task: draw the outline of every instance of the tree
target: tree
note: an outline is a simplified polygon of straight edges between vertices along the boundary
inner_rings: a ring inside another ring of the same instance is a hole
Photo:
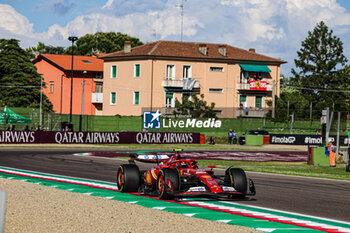
[[[291,70],[294,77],[291,82],[295,88],[299,89],[301,93],[308,101],[314,103],[313,107],[317,109],[324,109],[327,107],[335,107],[337,111],[345,111],[349,108],[345,102],[349,95],[343,90],[349,90],[349,80],[345,66],[347,60],[343,53],[343,44],[340,39],[333,35],[333,31],[328,29],[325,23],[322,21],[316,25],[312,32],[308,31],[308,36],[302,43],[302,48],[297,53],[298,59],[294,59],[296,68]]]
[[[309,108],[310,110],[310,104],[308,100],[303,96],[300,90],[292,87],[290,83],[291,83],[291,78],[287,78],[282,75],[281,83],[280,88],[280,98],[276,97],[275,110],[275,117],[274,121],[279,121],[286,122],[290,121],[291,116],[289,115],[294,114],[294,118],[303,119],[308,119],[310,115]],[[272,117],[272,109],[267,113],[267,117],[270,118]],[[271,100],[267,101],[267,106],[272,106],[272,101]]]
[[[19,47],[19,41],[15,39],[0,39],[0,103],[2,106],[6,105],[10,107],[37,107],[40,103],[40,91],[41,79],[40,74],[38,74],[35,66],[31,63],[30,57],[26,51]],[[46,96],[43,93],[43,111],[52,111],[52,105]]]
[[[55,47],[50,45],[45,45],[44,43],[40,42],[38,42],[38,46],[36,47],[30,47],[26,49],[26,51],[29,55],[30,53],[31,58],[34,58],[36,54],[65,54],[65,48],[60,46]]]
[[[76,48],[74,48],[74,54],[79,55],[88,56],[95,52],[104,53],[109,53],[122,50],[124,45],[124,41],[130,41],[132,47],[141,45],[143,44],[138,38],[132,37],[126,34],[111,32],[98,32],[94,34],[87,34],[79,38],[76,43]],[[72,51],[71,46],[66,50],[66,54],[71,54]]]
[[[204,94],[201,94],[199,99],[196,93],[192,93],[191,97],[185,95],[181,104],[176,98],[175,103],[175,107],[174,114],[177,115],[191,115],[191,117],[196,118],[216,118],[216,112],[214,111],[215,105],[215,103],[211,103],[209,106],[205,100],[204,102]]]

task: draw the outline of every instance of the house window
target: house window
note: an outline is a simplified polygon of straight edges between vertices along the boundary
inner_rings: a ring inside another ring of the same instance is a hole
[[[240,108],[244,108],[247,107],[247,96],[245,95],[240,95],[239,101],[240,99],[240,105],[239,106]]]
[[[223,67],[210,67],[210,71],[213,72],[223,72],[223,70],[224,72]]]
[[[172,79],[173,81],[175,78],[175,65],[168,64],[166,67],[166,79],[168,80]]]
[[[116,103],[116,92],[111,92],[110,95],[110,103],[111,105],[115,105]]]
[[[165,107],[175,107],[174,94],[175,93],[166,93]]]
[[[223,93],[223,89],[221,88],[209,88],[209,93]]]
[[[54,83],[52,80],[50,83],[50,93],[54,93]]]
[[[183,78],[191,78],[192,76],[192,70],[190,65],[184,65],[183,68]]]
[[[261,96],[255,96],[255,108],[261,109],[262,107],[262,101],[263,97]]]
[[[95,93],[102,93],[102,83],[98,82],[99,83],[96,83],[95,89]]]
[[[116,78],[117,76],[117,66],[115,65],[114,64],[111,68],[111,78]]]
[[[139,103],[139,93],[140,92],[136,91],[134,93],[133,99],[133,103],[134,105],[138,105]]]
[[[248,83],[249,75],[248,77],[248,72],[244,71],[241,72],[240,83]]]
[[[140,64],[135,64],[134,67],[134,77],[137,77],[135,78],[140,77]]]
[[[264,78],[264,73],[260,72],[254,72],[242,71],[241,73],[240,82],[243,83],[248,83],[249,80],[260,80]]]
[[[95,78],[98,79],[102,79],[103,77],[102,76],[102,72],[96,72],[95,74]]]

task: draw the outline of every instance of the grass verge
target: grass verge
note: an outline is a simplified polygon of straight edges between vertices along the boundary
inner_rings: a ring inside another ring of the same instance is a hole
[[[221,168],[225,169],[229,166],[239,167],[247,171],[258,172],[279,174],[290,175],[311,177],[324,178],[344,180],[350,180],[350,173],[346,172],[344,164],[338,164],[337,167],[321,167],[311,166],[304,162],[296,163],[298,162],[253,162],[231,161],[205,160],[200,160],[199,163],[200,167],[206,167],[209,165],[216,165],[217,168]]]

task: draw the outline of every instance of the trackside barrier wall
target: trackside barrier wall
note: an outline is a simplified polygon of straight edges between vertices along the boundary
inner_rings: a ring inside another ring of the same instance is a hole
[[[0,233],[3,233],[4,231],[5,216],[6,208],[6,192],[0,190]]]
[[[310,162],[311,165],[318,166],[330,166],[330,162],[329,158],[326,154],[325,151],[325,147],[323,146],[313,146],[309,149],[311,149]]]
[[[205,136],[206,135],[202,134],[200,136],[200,144],[205,144]]]
[[[263,135],[263,144],[270,144],[270,136],[266,135]]]
[[[261,135],[246,135],[246,145],[257,146],[263,145],[263,136]]]

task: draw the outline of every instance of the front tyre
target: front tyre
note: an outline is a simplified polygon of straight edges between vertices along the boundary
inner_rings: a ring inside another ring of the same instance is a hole
[[[237,191],[243,193],[236,196],[234,197],[242,198],[242,199],[246,196],[247,192],[248,184],[247,177],[243,169],[239,168],[233,168],[231,167],[226,170],[226,175],[225,180],[229,182],[230,186],[234,188]]]
[[[117,177],[117,185],[120,192],[137,192],[140,186],[141,180],[140,176],[140,172],[138,166],[133,164],[123,164],[118,168]]]
[[[169,192],[179,191],[180,189],[180,178],[179,173],[177,169],[165,168],[164,168],[159,171],[156,186],[158,197],[161,199],[172,199],[172,196],[168,194],[170,193]]]

